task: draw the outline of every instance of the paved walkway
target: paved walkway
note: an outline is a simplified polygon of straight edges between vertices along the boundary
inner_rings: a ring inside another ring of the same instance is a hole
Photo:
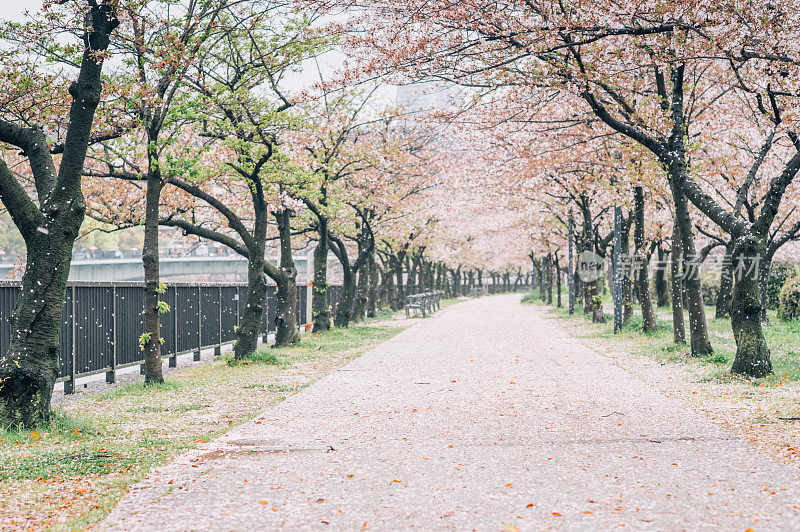
[[[519,296],[508,295],[468,301],[445,310],[419,324],[215,442],[164,467],[131,491],[103,524],[109,528],[151,530],[349,530],[446,529],[510,530],[626,528],[654,530],[705,529],[800,529],[800,472],[777,462],[661,394],[620,367],[571,338],[541,310],[518,305]]]

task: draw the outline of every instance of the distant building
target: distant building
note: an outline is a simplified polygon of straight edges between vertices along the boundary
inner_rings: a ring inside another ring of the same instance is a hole
[[[398,86],[396,96],[396,106],[405,116],[397,122],[397,127],[402,130],[410,130],[430,126],[434,127],[432,139],[442,149],[447,149],[450,144],[446,134],[442,136],[443,130],[436,123],[431,121],[430,116],[434,113],[452,111],[456,109],[463,100],[463,90],[455,84],[444,82],[424,82]]]

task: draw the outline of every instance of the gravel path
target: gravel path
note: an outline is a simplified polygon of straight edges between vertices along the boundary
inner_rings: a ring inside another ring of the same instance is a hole
[[[124,498],[103,524],[110,529],[181,530],[318,529],[322,530],[399,529],[513,530],[627,528],[651,530],[708,529],[800,529],[800,472],[771,459],[686,407],[657,393],[651,386],[570,337],[541,309],[520,306],[516,295],[475,299],[449,308],[420,323],[225,436],[159,469]]]

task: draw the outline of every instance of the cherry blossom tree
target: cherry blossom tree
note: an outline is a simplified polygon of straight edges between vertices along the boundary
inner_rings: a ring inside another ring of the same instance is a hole
[[[6,35],[13,33],[30,45],[14,54],[4,51],[0,57],[3,67],[0,79],[0,140],[3,156],[0,160],[0,199],[24,238],[28,252],[21,293],[10,319],[12,340],[0,363],[0,426],[19,425],[30,427],[49,418],[52,389],[58,374],[58,338],[73,245],[83,221],[86,208],[81,186],[84,159],[92,136],[94,115],[102,99],[103,85],[101,71],[115,30],[119,24],[114,2],[89,0],[75,4],[74,10],[61,11],[51,3],[29,25],[3,28]],[[79,56],[74,65],[77,75],[74,82],[68,83],[73,74],[48,74],[45,64],[57,62],[42,43],[49,42],[57,52],[59,36],[49,21],[65,17],[80,38],[68,44]],[[20,176],[5,163],[9,148],[21,151],[36,190],[27,190]],[[71,97],[71,105],[51,101],[47,95],[51,91],[60,98]],[[57,121],[67,121],[66,130],[48,128]],[[49,136],[48,131],[59,131],[56,140]]]

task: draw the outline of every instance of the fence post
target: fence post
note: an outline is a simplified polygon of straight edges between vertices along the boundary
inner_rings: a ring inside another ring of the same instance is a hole
[[[168,367],[174,368],[177,367],[178,341],[178,331],[177,308],[177,288],[173,286],[172,289],[174,293],[173,304],[171,310],[173,314],[173,320],[174,328],[173,335],[174,341],[173,348],[173,352],[169,358],[168,363]]]
[[[144,359],[142,359],[142,363],[140,365],[140,375],[145,375],[146,373],[146,366],[144,362]],[[146,285],[144,285],[143,288],[143,298],[145,302],[145,307],[146,305]],[[140,348],[140,353],[144,353],[143,352]],[[143,316],[144,314],[144,308],[142,314]],[[145,328],[146,326],[146,321],[145,323]]]
[[[197,328],[198,335],[197,351],[194,354],[193,361],[201,361],[202,337],[202,291],[200,286],[198,284],[198,330]]]
[[[218,327],[219,333],[218,340],[219,342],[217,346],[215,347],[214,352],[215,357],[221,355],[222,337],[222,289],[221,284],[218,288],[219,292],[219,296],[218,300],[219,304],[218,309],[218,318],[219,316]]]
[[[75,394],[75,375],[76,353],[77,326],[76,313],[76,288],[73,284],[72,289],[71,313],[72,317],[72,347],[71,352],[68,358],[69,370],[68,374],[69,380],[64,382],[64,394]]]
[[[113,385],[116,381],[117,351],[117,303],[116,284],[112,283],[112,338],[113,336],[111,367],[110,371],[106,372],[106,382]]]

